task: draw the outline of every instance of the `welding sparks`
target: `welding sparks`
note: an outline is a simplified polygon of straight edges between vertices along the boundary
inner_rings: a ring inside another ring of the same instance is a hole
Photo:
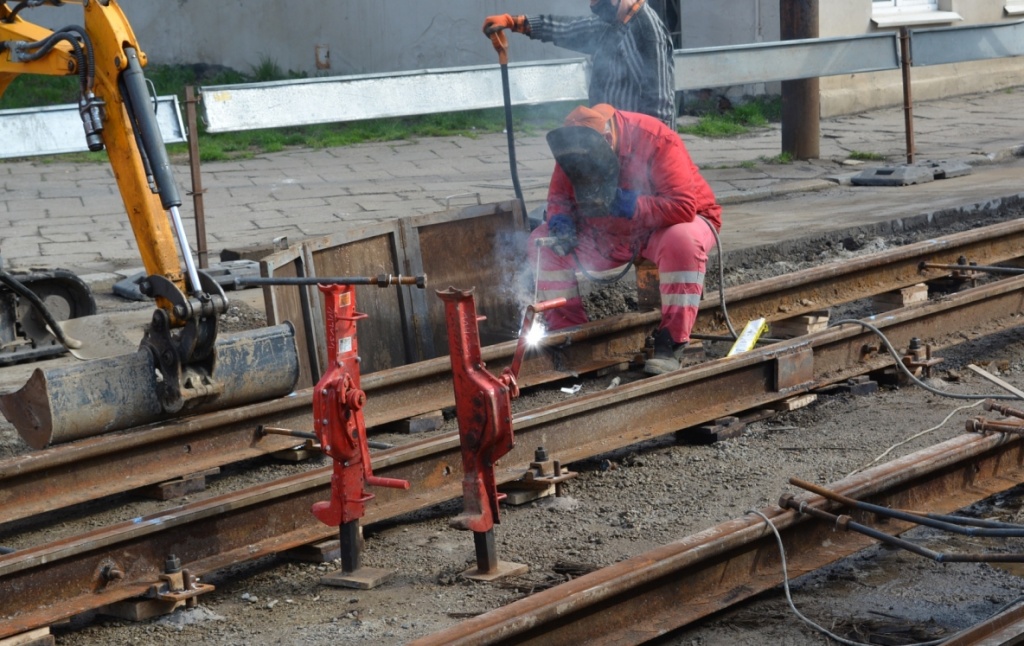
[[[526,341],[529,346],[536,346],[544,337],[546,330],[543,324],[537,321],[533,321],[533,323],[527,332]]]

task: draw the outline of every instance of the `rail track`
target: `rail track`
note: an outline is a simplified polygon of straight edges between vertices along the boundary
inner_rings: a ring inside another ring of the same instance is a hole
[[[336,530],[320,525],[308,511],[313,502],[329,497],[330,469],[316,469],[260,486],[182,506],[161,513],[0,556],[0,637],[18,634],[113,602],[151,593],[163,574],[167,555],[173,552],[193,577],[265,555],[334,537]],[[893,363],[873,334],[859,325],[846,325],[756,349],[750,352],[517,415],[514,421],[519,446],[501,463],[497,476],[502,483],[520,477],[532,459],[532,447],[542,445],[565,463],[722,418],[887,367]],[[259,434],[260,425],[308,428],[309,390],[287,398],[59,446],[0,463],[1,523],[7,523],[190,473],[294,446],[295,439]],[[1024,226],[1015,221],[727,290],[725,296],[731,318],[743,321],[761,316],[773,320],[822,309],[948,275],[949,271],[920,270],[920,262],[954,263],[961,257],[986,266],[1018,258]],[[910,308],[894,311],[872,321],[897,348],[907,348],[917,338],[937,349],[961,342],[967,329],[984,329],[987,334],[1016,326],[1022,308],[1022,279],[1010,277]],[[391,518],[459,495],[461,475],[457,433],[412,442],[374,455],[375,474],[409,480],[411,492],[381,491],[368,510],[367,522]],[[636,354],[658,314],[638,313],[593,323],[576,332],[550,337],[546,351],[529,359],[520,376],[527,386],[566,377],[566,371],[582,372],[620,364]],[[364,376],[363,385],[368,394],[367,421],[372,426],[452,405],[446,358]],[[702,308],[698,331],[712,335],[726,330],[717,299],[709,297]],[[511,358],[512,343],[489,348],[484,356],[493,371]],[[750,521],[748,534],[764,533],[763,524]],[[216,535],[216,541],[189,538]]]

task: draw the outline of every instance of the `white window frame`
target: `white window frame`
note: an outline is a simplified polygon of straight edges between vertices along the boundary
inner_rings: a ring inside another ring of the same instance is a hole
[[[872,5],[872,11],[873,15],[881,15],[893,13],[918,13],[923,12],[938,11],[938,0],[873,0]]]
[[[961,21],[962,17],[956,12],[939,10],[939,0],[872,0],[872,22],[879,27],[895,27],[919,25],[948,24]]]

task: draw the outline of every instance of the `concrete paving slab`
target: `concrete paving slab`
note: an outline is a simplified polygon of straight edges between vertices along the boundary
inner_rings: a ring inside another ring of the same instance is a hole
[[[819,159],[791,164],[765,163],[781,152],[781,129],[778,124],[738,137],[715,139],[683,135],[690,153],[725,206],[723,244],[737,248],[964,204],[1024,192],[1024,121],[1019,118],[1024,88],[915,104],[914,109],[916,160],[962,159],[974,167],[972,176],[895,189],[849,186],[849,179],[863,168],[844,165],[853,151],[880,153],[885,164],[906,162],[903,109],[894,107],[822,121]],[[442,137],[311,150],[289,150],[244,160],[204,163],[202,169],[208,245],[213,256],[223,248],[267,244],[283,234],[293,241],[335,233],[346,222],[380,221],[513,198],[506,134],[494,133],[471,137]],[[94,273],[139,263],[138,252],[109,166],[104,164],[30,161],[0,162],[0,249],[7,267],[56,261],[74,270]],[[517,168],[528,209],[532,211],[544,205],[553,163],[542,131],[516,135]],[[187,163],[176,159],[174,173],[185,193],[190,181]],[[181,210],[189,236],[194,236],[192,205],[187,199]]]

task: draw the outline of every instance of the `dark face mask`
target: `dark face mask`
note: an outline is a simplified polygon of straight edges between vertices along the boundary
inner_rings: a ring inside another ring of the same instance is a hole
[[[618,13],[618,1],[613,5],[612,0],[598,0],[598,2],[590,7],[593,14],[605,21],[610,23],[615,21]]]

